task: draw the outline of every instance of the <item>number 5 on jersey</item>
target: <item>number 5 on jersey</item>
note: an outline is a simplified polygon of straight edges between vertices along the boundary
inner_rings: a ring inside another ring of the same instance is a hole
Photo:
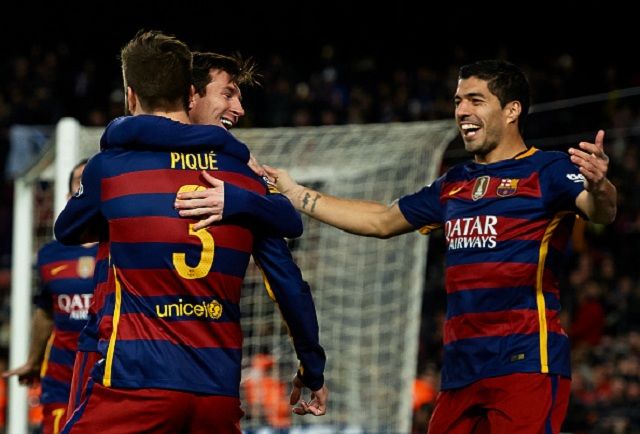
[[[200,239],[202,246],[201,256],[198,264],[194,267],[189,266],[186,262],[186,254],[174,252],[172,256],[173,264],[177,272],[182,278],[189,279],[197,279],[207,276],[213,265],[214,253],[214,240],[212,235],[206,228],[195,231],[193,229],[194,224],[189,224],[189,235],[194,236]],[[185,192],[200,191],[206,188],[199,185],[182,185],[178,192]]]

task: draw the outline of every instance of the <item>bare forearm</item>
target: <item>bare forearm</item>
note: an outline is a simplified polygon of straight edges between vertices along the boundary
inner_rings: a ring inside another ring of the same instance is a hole
[[[53,319],[49,313],[42,309],[37,308],[32,319],[32,324],[31,339],[28,362],[35,366],[39,366],[43,359],[47,343],[53,329]]]
[[[612,222],[615,218],[617,210],[617,192],[615,187],[609,180],[605,180],[597,190],[589,191],[584,191],[579,197],[580,201],[579,206],[591,221],[595,223],[608,224]]]
[[[397,210],[397,206],[388,206],[384,204],[372,201],[339,198],[321,193],[299,185],[295,190],[287,195],[298,210],[320,221],[354,234],[381,238],[385,238],[402,233],[408,232],[413,229]]]

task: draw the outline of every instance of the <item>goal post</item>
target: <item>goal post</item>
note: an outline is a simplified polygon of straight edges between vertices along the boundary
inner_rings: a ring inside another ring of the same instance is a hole
[[[412,387],[416,369],[421,303],[426,271],[427,239],[415,233],[384,240],[354,236],[304,216],[305,234],[289,243],[295,259],[311,287],[319,317],[321,342],[328,356],[325,376],[330,392],[329,412],[322,418],[292,418],[284,420],[300,433],[409,433],[411,424]],[[287,169],[296,180],[331,195],[380,201],[388,203],[433,181],[437,175],[445,149],[458,132],[453,121],[426,122],[289,128],[237,129],[233,133],[249,146],[260,162]],[[80,126],[76,120],[67,118],[59,122],[46,158],[16,180],[16,201],[14,213],[14,273],[30,275],[35,253],[41,244],[51,238],[53,218],[65,206],[69,171],[78,161],[97,152],[103,128]],[[255,362],[266,355],[269,361],[269,374],[283,386],[278,399],[287,400],[290,382],[298,364],[287,332],[276,308],[266,294],[259,269],[251,262],[242,291],[241,309],[244,337],[243,351],[242,400],[246,416],[241,422],[244,432],[254,433],[273,425],[264,406],[249,404],[246,385],[258,375]],[[11,334],[12,367],[26,360],[26,351],[21,345],[28,345],[32,279],[12,280],[12,307],[28,306],[29,310],[12,317]],[[50,198],[50,222],[40,222],[32,199],[44,187]],[[25,434],[18,425],[12,430],[11,420],[22,417],[21,411],[10,415],[8,434]],[[22,399],[19,393],[10,395],[10,401]]]

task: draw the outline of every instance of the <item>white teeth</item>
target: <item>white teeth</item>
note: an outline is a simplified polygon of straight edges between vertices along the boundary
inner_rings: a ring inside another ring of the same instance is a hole
[[[479,125],[471,124],[462,124],[461,127],[462,130],[479,129],[480,127]]]
[[[229,120],[225,118],[223,118],[222,117],[221,122],[226,128],[231,128],[233,125],[233,123]]]

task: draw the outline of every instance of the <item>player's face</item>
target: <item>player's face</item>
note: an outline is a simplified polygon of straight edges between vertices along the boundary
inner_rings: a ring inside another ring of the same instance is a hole
[[[241,101],[241,93],[239,88],[236,83],[230,81],[230,76],[227,72],[220,70],[211,70],[210,75],[212,79],[205,89],[205,95],[201,96],[196,93],[193,106],[189,113],[189,117],[194,124],[208,124],[221,126],[229,129],[236,125],[238,121],[245,113]]]
[[[488,90],[487,82],[476,77],[459,80],[455,96],[455,118],[467,151],[477,155],[485,155],[495,149],[501,141],[506,123],[504,118],[505,114],[497,97]]]

